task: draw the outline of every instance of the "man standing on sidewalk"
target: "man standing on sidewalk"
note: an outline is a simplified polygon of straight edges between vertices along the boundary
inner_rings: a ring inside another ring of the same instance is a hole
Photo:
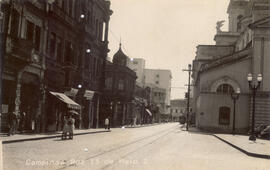
[[[10,112],[8,117],[9,123],[9,131],[8,136],[13,135],[15,133],[17,124],[17,117],[15,113],[16,112]]]
[[[106,129],[110,130],[109,123],[109,119],[108,116],[105,120],[105,129]]]

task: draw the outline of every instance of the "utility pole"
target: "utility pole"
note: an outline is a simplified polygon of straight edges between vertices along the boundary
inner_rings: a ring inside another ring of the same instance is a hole
[[[189,64],[188,67],[188,69],[184,69],[181,71],[188,71],[189,75],[188,80],[188,85],[187,100],[187,120],[186,129],[188,132],[189,124],[189,116],[190,108],[189,110],[190,104],[190,85],[191,87],[190,82],[190,78],[192,70],[193,71],[191,67],[191,64]]]

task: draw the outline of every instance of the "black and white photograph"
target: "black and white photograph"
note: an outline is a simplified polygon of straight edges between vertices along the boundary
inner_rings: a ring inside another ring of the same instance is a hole
[[[0,0],[0,170],[270,170],[270,0]]]

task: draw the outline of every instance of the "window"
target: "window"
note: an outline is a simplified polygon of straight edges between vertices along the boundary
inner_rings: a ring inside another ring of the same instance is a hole
[[[35,29],[35,43],[34,41],[35,46],[35,50],[38,51],[39,51],[40,47],[40,40],[41,30],[39,26],[36,26]]]
[[[69,41],[67,41],[65,45],[65,62],[68,62],[73,63],[74,61],[73,62],[74,49],[72,43]]]
[[[120,79],[118,83],[118,90],[124,90],[124,80]]]
[[[57,63],[62,63],[62,39],[59,37],[58,36],[56,40],[57,48]]]
[[[110,78],[106,78],[105,83],[105,88],[108,89],[112,89],[112,77],[108,77]]]
[[[228,84],[222,84],[217,88],[217,92],[220,93],[226,94],[230,94],[234,92],[234,90],[232,86]]]
[[[159,84],[159,81],[156,81],[156,84]]]
[[[106,40],[106,36],[105,38],[106,34],[106,23],[104,21],[103,23],[102,36],[102,41],[105,41]]]
[[[159,78],[159,74],[157,74],[156,77]]]
[[[13,10],[13,13],[11,21],[11,28],[10,33],[12,37],[16,37],[18,36],[19,22],[19,13],[15,10]]]
[[[28,21],[27,22],[27,26],[26,35],[26,39],[32,42],[33,42],[34,34],[34,24],[32,22]]]
[[[56,41],[56,37],[55,33],[51,33],[50,40],[50,53],[51,57],[53,57],[54,59],[55,53],[55,47]]]
[[[225,106],[221,107],[219,109],[219,124],[222,125],[229,125],[230,123],[230,108]]]
[[[69,71],[66,71],[65,74],[65,86],[69,86],[70,76],[69,78],[70,74],[69,76]]]
[[[136,65],[138,64],[138,61],[133,61],[133,64]]]
[[[96,20],[96,37],[98,37],[99,33],[98,23],[99,23],[97,18]]]
[[[70,16],[73,16],[73,0],[69,0],[69,12],[68,12]]]

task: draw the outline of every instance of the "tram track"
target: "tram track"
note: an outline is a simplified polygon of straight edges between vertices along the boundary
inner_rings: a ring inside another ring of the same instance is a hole
[[[142,137],[133,141],[129,142],[119,146],[106,150],[100,152],[90,156],[83,159],[83,161],[88,162],[94,159],[98,159],[99,157],[106,156],[106,154],[111,154],[120,150],[125,149],[134,145],[138,145],[139,143],[143,143],[142,145],[138,147],[136,147],[133,150],[126,153],[115,160],[112,162],[116,162],[121,159],[122,159],[135,152],[155,142],[161,138],[164,137],[170,133],[174,131],[175,131],[175,127],[179,126],[177,125],[175,125],[175,126],[164,129],[166,130],[159,131],[150,135]],[[61,170],[69,168],[76,166],[75,162],[74,164],[72,164],[66,165],[58,169]],[[106,165],[98,169],[106,169],[114,164],[108,164],[110,165]],[[149,140],[149,142],[144,143],[143,142],[147,140]]]

